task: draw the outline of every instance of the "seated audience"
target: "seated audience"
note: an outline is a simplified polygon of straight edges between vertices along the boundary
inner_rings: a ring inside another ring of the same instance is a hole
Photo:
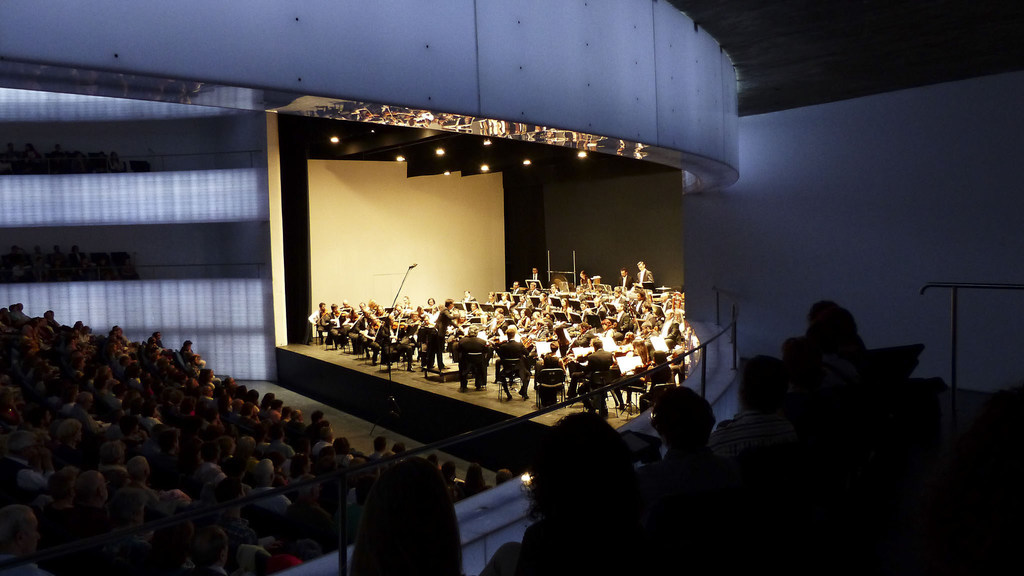
[[[715,454],[726,456],[738,456],[742,451],[752,448],[796,442],[797,436],[792,424],[780,414],[785,399],[788,383],[785,367],[781,360],[767,356],[758,356],[749,360],[744,368],[739,393],[741,412],[732,419],[721,422],[710,437],[708,445]]]

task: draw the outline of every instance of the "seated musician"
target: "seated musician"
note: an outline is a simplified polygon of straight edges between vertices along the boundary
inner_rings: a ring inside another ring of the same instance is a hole
[[[519,281],[514,281],[509,291],[513,295],[520,295],[525,293],[525,291],[520,285]]]
[[[509,387],[508,380],[501,375],[504,363],[516,362],[521,384],[519,394],[524,400],[528,398],[528,386],[530,379],[530,369],[527,363],[527,350],[524,344],[516,339],[517,333],[516,328],[510,326],[505,333],[507,341],[498,346],[497,353],[499,360],[497,368],[498,375],[497,379],[503,388],[508,400],[513,399]]]
[[[460,385],[460,392],[467,392],[468,377],[471,372],[474,376],[476,390],[485,390],[487,375],[487,364],[486,355],[490,346],[486,341],[478,337],[478,333],[475,328],[471,328],[466,336],[462,337],[455,345],[455,349],[458,353]]]
[[[590,342],[595,351],[584,357],[586,364],[582,369],[582,374],[572,376],[579,384],[579,393],[584,394],[592,390],[603,386],[612,380],[604,381],[599,380],[600,374],[609,374],[614,366],[614,357],[612,352],[604,350],[602,342],[598,337]],[[607,417],[607,410],[603,395],[595,399],[586,399],[582,402],[588,411],[597,411],[602,417]]]
[[[538,374],[547,369],[555,369],[564,370],[561,360],[556,356],[554,352],[549,352],[540,359],[540,363],[536,368]],[[540,403],[542,407],[549,406],[557,401],[558,390],[538,387],[537,392],[540,397]]]
[[[589,275],[587,274],[585,270],[580,270],[579,277],[579,282],[576,288],[582,288],[585,290],[593,290],[593,282]]]
[[[536,282],[529,282],[529,289],[526,294],[533,296],[534,295],[540,295],[541,293]]]
[[[390,321],[385,317],[383,323],[380,318],[372,317],[370,323],[368,330],[366,331],[364,344],[368,350],[372,355],[372,365],[376,365],[378,361],[379,355],[382,349],[390,343]]]
[[[325,341],[325,345],[332,345],[336,349],[340,346],[344,346],[347,341],[346,331],[341,330],[344,319],[337,304],[332,304],[328,322],[328,335]]]

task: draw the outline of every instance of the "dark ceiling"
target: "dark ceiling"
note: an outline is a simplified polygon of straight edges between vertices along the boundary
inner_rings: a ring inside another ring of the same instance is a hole
[[[932,84],[1024,69],[1024,0],[668,0],[717,40],[732,60],[737,72],[740,116],[759,114]]]

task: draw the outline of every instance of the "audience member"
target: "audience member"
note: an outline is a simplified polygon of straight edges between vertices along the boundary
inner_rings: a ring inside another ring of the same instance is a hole
[[[435,466],[419,458],[408,458],[382,472],[369,494],[352,557],[352,572],[354,576],[410,576],[423,575],[458,576],[462,574],[461,542],[455,512],[445,482]]]
[[[788,383],[785,367],[781,360],[767,356],[757,356],[747,361],[744,369],[739,392],[741,412],[732,419],[721,422],[710,437],[708,445],[715,454],[726,456],[737,456],[746,449],[793,442],[797,441],[796,433],[791,423],[780,414],[785,399]]]
[[[36,552],[40,538],[38,521],[33,510],[29,506],[18,504],[11,504],[0,509],[0,562],[31,555]],[[40,569],[34,564],[25,564],[18,567],[1,571],[2,575],[49,576],[48,572]]]

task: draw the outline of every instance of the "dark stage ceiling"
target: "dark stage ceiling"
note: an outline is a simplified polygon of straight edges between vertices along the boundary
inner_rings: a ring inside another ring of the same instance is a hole
[[[667,0],[715,38],[732,60],[737,72],[740,116],[759,114],[926,85],[1024,69],[1024,0]]]

